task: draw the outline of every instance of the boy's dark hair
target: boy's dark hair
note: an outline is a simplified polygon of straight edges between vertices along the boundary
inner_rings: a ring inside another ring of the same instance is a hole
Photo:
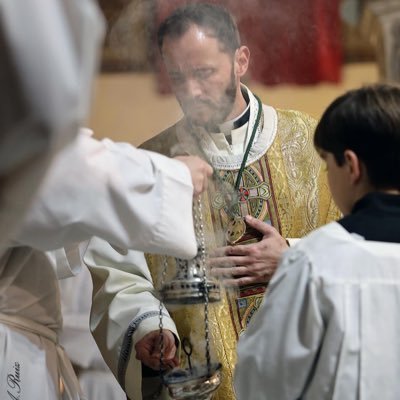
[[[165,37],[179,38],[185,34],[192,25],[196,25],[207,30],[209,35],[216,38],[220,42],[222,51],[232,54],[240,47],[240,35],[236,23],[230,13],[222,7],[213,4],[205,3],[198,3],[196,4],[191,4],[177,8],[160,26],[157,34],[158,46],[161,53]]]
[[[344,165],[344,151],[348,149],[354,151],[366,167],[369,180],[377,189],[400,189],[400,87],[383,84],[378,84],[350,91],[338,98],[327,108],[317,126],[314,138],[314,144],[316,148],[333,154],[338,165]]]

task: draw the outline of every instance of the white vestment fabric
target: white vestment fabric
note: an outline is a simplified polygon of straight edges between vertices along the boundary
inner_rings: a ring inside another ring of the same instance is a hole
[[[182,163],[140,150],[128,145],[115,144],[109,141],[98,142],[81,134],[73,141],[87,113],[90,102],[92,81],[97,66],[99,45],[103,36],[104,25],[95,0],[0,0],[0,83],[0,256],[9,246],[8,240],[16,236],[18,243],[43,250],[56,249],[97,235],[118,246],[163,253],[185,258],[194,257],[196,246],[192,220],[192,187],[189,171]],[[48,174],[20,235],[16,232],[47,170]],[[50,166],[54,154],[69,143],[67,147]],[[179,212],[174,211],[177,203],[181,205]]]
[[[141,393],[141,364],[135,359],[134,344],[147,333],[158,328],[159,316],[158,301],[155,296],[151,277],[142,253],[131,251],[122,254],[101,239],[93,239],[90,243],[82,243],[75,253],[64,249],[46,253],[27,247],[11,247],[0,257],[0,392],[3,399],[22,399],[26,397],[44,400],[76,400],[85,399],[68,357],[60,343],[59,334],[62,328],[62,317],[58,279],[79,272],[81,268],[79,255],[86,251],[85,260],[92,269],[95,290],[93,299],[91,323],[100,346],[107,361],[112,360],[112,370],[117,377],[120,371],[127,375],[126,386],[128,393]],[[87,395],[102,392],[103,396],[114,392],[114,400],[124,395],[107,373],[107,369],[93,346],[93,341],[86,336],[89,328],[88,314],[90,291],[90,282],[84,282],[90,277],[86,274],[81,281],[81,290],[87,289],[89,293],[81,293],[70,303],[66,300],[67,333],[76,333],[75,337],[64,338],[67,349],[78,366],[95,370],[95,374],[85,371],[80,378]],[[176,333],[175,326],[164,309],[164,327]],[[72,313],[82,306],[87,308],[79,315]],[[109,267],[101,267],[102,262]],[[101,380],[101,385],[95,383]]]
[[[96,344],[91,334],[89,326],[89,317],[92,304],[92,282],[90,274],[85,266],[77,276],[59,280],[63,322],[63,326],[59,338],[60,343],[64,348],[75,369],[82,391],[87,398],[91,400],[126,400],[125,394],[104,361]]]
[[[349,399],[370,400],[394,400],[400,398],[400,320],[397,316],[400,305],[400,244],[366,241],[356,234],[350,234],[337,223],[332,223],[313,232],[286,253],[270,284],[262,305],[239,341],[238,350],[238,362],[235,373],[235,386],[238,400],[325,400],[345,400]]]
[[[93,304],[91,312],[91,329],[104,359],[131,400],[137,400],[142,399],[142,369],[141,362],[136,359],[135,350],[136,343],[149,333],[155,330],[159,331],[159,300],[157,299],[152,279],[143,254],[135,251],[129,251],[121,254],[104,241],[94,237],[90,242],[84,260],[92,275],[93,283]],[[178,339],[178,336],[175,325],[169,315],[167,310],[163,308],[163,328],[172,331]]]
[[[10,397],[23,398],[26,394],[36,399],[83,399],[78,382],[66,354],[59,344],[58,335],[62,325],[58,279],[77,274],[81,269],[81,260],[89,243],[72,243],[98,232],[120,246],[134,245],[152,252],[162,251],[190,257],[196,252],[192,218],[192,187],[188,169],[182,163],[150,152],[137,151],[128,145],[96,141],[81,133],[76,143],[81,143],[88,158],[75,158],[75,151],[83,148],[72,143],[69,157],[59,157],[44,184],[44,190],[62,182],[60,190],[51,191],[36,200],[34,209],[30,211],[27,223],[11,247],[6,250],[0,259],[0,352],[2,359],[0,367],[0,393]],[[88,251],[96,260],[123,270],[110,270],[112,285],[99,288],[94,298],[93,309],[97,311],[97,323],[115,319],[124,330],[115,329],[114,323],[103,328],[105,347],[118,361],[121,342],[128,340],[128,345],[148,332],[148,318],[152,318],[158,329],[158,308],[150,275],[142,253],[112,247],[99,239],[92,239],[95,245],[99,240],[107,251],[104,258],[98,259],[91,243]],[[140,363],[134,357],[119,369],[129,369],[129,376],[136,374],[141,375]],[[44,248],[70,242],[65,248],[46,253],[23,245],[29,244]],[[130,322],[140,315],[140,329],[131,329]],[[98,174],[90,176],[83,173],[86,165],[95,167],[92,171]],[[100,266],[95,270],[100,280],[107,277]],[[186,200],[177,213],[171,213],[182,198]],[[173,330],[174,326],[166,314],[165,328]],[[88,388],[93,382],[86,374],[82,379]],[[70,164],[75,173],[70,175],[62,168]],[[76,180],[80,178],[85,197],[81,192]],[[131,198],[126,197],[126,188],[133,190]],[[108,254],[116,258],[115,264],[109,263]],[[176,164],[176,171],[168,167]],[[125,334],[129,327],[130,335]],[[147,212],[142,216],[144,207]]]
[[[28,398],[46,400],[76,400],[84,398],[81,394],[78,382],[69,360],[58,341],[58,335],[62,322],[57,278],[52,261],[45,253],[25,247],[16,247],[6,251],[0,259],[0,350],[1,357],[0,368],[0,398],[10,400]]]
[[[0,97],[0,177],[1,181],[0,204],[0,247],[13,234],[48,168],[52,158],[61,147],[75,138],[78,130],[87,114],[90,102],[92,81],[97,68],[99,45],[103,37],[104,25],[95,0],[0,0],[0,80],[1,84]]]
[[[54,162],[16,238],[17,243],[44,250],[54,249],[86,240],[93,236],[101,237],[118,247],[172,255],[183,258],[192,258],[197,251],[193,224],[192,209],[193,189],[189,170],[183,163],[152,152],[137,149],[126,143],[115,143],[107,139],[98,142],[82,130],[76,140],[60,153]]]

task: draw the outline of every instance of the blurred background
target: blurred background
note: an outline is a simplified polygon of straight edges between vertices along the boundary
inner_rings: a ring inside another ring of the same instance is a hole
[[[346,90],[377,81],[398,81],[400,77],[400,0],[391,0],[208,0],[226,6],[236,17],[242,36],[242,42],[251,48],[251,68],[244,82],[266,103],[279,108],[290,108],[307,112],[317,118],[331,101]],[[107,32],[102,54],[101,71],[96,81],[92,111],[87,125],[93,129],[97,138],[108,137],[138,145],[175,122],[181,115],[179,107],[168,87],[168,81],[162,69],[155,41],[155,33],[159,22],[175,7],[190,1],[178,0],[98,0],[107,22]]]

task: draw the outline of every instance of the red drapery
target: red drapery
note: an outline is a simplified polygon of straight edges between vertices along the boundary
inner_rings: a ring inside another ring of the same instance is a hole
[[[250,48],[251,54],[249,73],[250,79],[268,85],[284,83],[305,84],[314,84],[321,81],[338,82],[340,78],[340,70],[342,59],[341,30],[339,11],[339,0],[208,0],[206,2],[224,5],[235,17],[241,34],[242,42]],[[203,1],[201,0],[156,0],[156,26],[177,7],[184,4]],[[161,92],[169,92],[168,80],[159,60],[159,87]]]

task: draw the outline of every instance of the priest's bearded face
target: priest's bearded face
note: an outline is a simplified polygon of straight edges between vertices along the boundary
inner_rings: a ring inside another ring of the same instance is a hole
[[[212,128],[230,118],[238,92],[239,79],[234,74],[234,56],[223,50],[220,42],[214,37],[203,29],[194,25],[179,38],[171,37],[165,37],[162,50],[164,60],[174,93],[187,119],[194,125]]]

